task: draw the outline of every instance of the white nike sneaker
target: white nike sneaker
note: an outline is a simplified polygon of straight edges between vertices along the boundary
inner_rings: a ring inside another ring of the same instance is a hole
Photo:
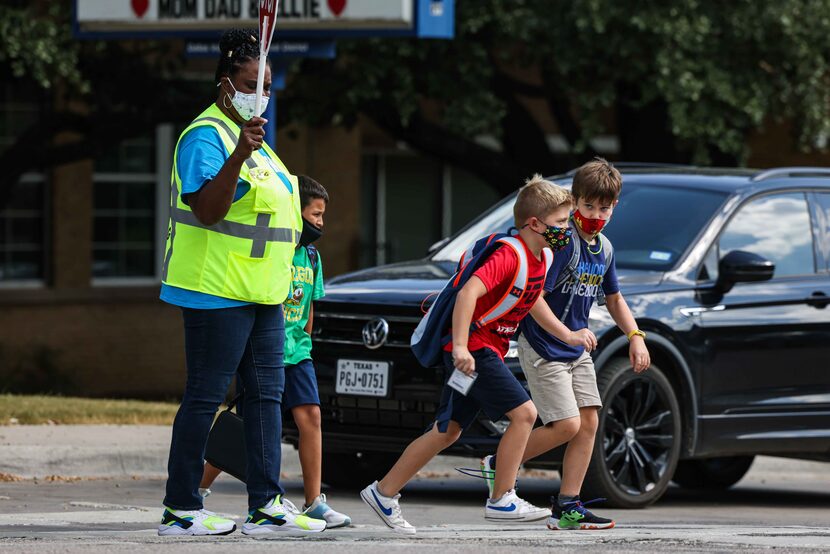
[[[158,536],[185,536],[226,535],[232,533],[236,528],[235,521],[223,518],[208,510],[176,510],[165,507],[158,531]]]
[[[267,504],[259,509],[251,510],[246,521],[243,525],[242,534],[259,536],[268,535],[301,536],[322,532],[326,527],[325,521],[312,518],[300,513],[292,503],[278,495]]]
[[[387,497],[381,494],[377,487],[379,482],[375,481],[360,492],[361,498],[380,518],[383,522],[395,532],[405,534],[416,534],[416,528],[408,523],[402,516],[399,502],[400,494],[391,497]]]
[[[314,499],[310,506],[304,506],[303,514],[313,518],[326,521],[327,525],[327,529],[349,526],[351,523],[351,517],[333,510],[327,503],[327,499],[325,494],[321,494]]]
[[[485,519],[504,522],[517,522],[534,521],[547,518],[551,516],[551,510],[546,508],[539,508],[520,498],[516,494],[515,490],[510,490],[497,500],[488,499],[485,506]]]

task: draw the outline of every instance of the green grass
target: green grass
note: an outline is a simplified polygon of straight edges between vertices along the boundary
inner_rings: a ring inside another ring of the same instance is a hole
[[[164,402],[154,402],[131,400],[91,399],[73,397],[0,394],[0,425],[21,424],[159,424],[171,425],[179,404]]]

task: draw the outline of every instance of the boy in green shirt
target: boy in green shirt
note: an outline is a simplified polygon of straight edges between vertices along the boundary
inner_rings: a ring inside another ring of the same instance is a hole
[[[311,335],[313,323],[313,302],[324,295],[322,264],[319,253],[312,243],[322,235],[323,219],[329,197],[325,188],[316,181],[306,176],[298,176],[302,206],[303,230],[293,261],[292,273],[293,281],[293,294],[284,304],[285,326],[285,389],[282,402],[284,410],[290,410],[299,431],[299,454],[303,475],[305,498],[304,513],[310,517],[326,520],[328,529],[350,525],[351,521],[349,517],[330,508],[326,502],[326,496],[321,493],[321,475],[322,441],[320,405],[316,376],[311,354],[312,346]]]
[[[285,323],[285,385],[282,401],[282,410],[290,410],[299,431],[299,454],[303,477],[305,497],[304,514],[315,519],[326,520],[328,529],[351,525],[350,517],[331,509],[327,503],[326,495],[321,493],[322,439],[320,405],[316,375],[311,355],[312,347],[311,335],[313,323],[313,301],[324,296],[322,264],[319,253],[312,243],[322,236],[323,218],[329,198],[327,191],[322,185],[310,177],[302,175],[298,177],[302,207],[303,231],[293,259],[292,270],[293,294],[283,304]],[[208,488],[220,472],[207,462],[200,490],[205,497],[209,492]]]

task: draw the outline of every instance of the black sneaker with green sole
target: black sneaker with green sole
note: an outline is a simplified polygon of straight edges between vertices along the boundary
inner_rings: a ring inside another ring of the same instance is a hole
[[[595,530],[610,529],[614,527],[615,523],[613,520],[596,516],[592,512],[585,508],[586,504],[606,500],[604,499],[595,499],[584,503],[577,497],[573,500],[560,504],[557,497],[555,496],[551,498],[552,504],[552,514],[547,523],[547,527],[552,530]]]

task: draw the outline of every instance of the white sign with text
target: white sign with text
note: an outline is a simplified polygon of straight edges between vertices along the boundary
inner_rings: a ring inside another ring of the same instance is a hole
[[[233,26],[257,26],[260,0],[77,0],[77,20],[81,31],[188,30],[200,30],[223,29]],[[293,30],[350,29],[397,29],[413,27],[413,0],[280,0],[277,16],[277,27]]]

